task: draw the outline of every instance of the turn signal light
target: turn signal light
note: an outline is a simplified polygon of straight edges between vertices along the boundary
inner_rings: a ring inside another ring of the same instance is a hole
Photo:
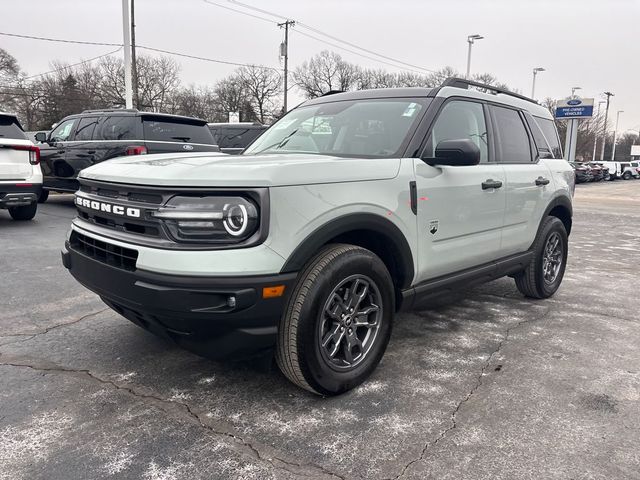
[[[285,285],[279,285],[275,286],[265,287],[264,286],[262,294],[263,298],[272,298],[281,297],[283,294],[285,289]]]

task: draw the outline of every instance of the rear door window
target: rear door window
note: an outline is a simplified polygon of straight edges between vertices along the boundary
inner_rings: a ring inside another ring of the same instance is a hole
[[[92,140],[95,128],[98,122],[98,117],[85,117],[81,118],[78,124],[74,138],[75,141],[85,141]]]
[[[204,123],[198,124],[176,120],[157,117],[143,117],[144,136],[146,141],[153,141],[176,142],[216,145],[216,143],[210,130]]]
[[[131,115],[127,116],[106,116],[100,118],[93,138],[100,140],[132,140],[141,139],[141,135],[139,129],[139,117]]]
[[[499,161],[503,163],[532,163],[532,157],[531,146],[529,136],[519,111],[507,108],[492,106],[493,117],[495,121],[495,128],[496,142],[499,154]]]
[[[26,135],[16,122],[15,118],[8,116],[0,116],[0,138],[23,139],[27,139]]]

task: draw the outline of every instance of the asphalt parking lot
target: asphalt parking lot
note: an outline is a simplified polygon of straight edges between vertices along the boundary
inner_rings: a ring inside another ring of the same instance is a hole
[[[95,295],[79,286],[61,265],[59,251],[74,211],[71,195],[52,195],[32,223],[12,222],[6,211],[0,211],[0,255],[2,312],[0,326],[0,479],[89,479],[98,478],[188,479],[345,478],[380,479],[499,479],[601,479],[640,478],[640,319],[637,312],[640,281],[640,180],[579,185],[576,191],[574,229],[570,239],[570,260],[560,292],[551,300],[531,301],[522,298],[509,278],[438,300],[429,309],[398,316],[388,352],[372,378],[354,391],[336,398],[322,399],[291,386],[275,368],[268,373],[250,364],[217,364],[183,351],[145,332],[106,308]]]

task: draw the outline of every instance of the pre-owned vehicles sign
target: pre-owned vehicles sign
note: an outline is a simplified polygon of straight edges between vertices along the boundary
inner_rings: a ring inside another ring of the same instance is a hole
[[[589,118],[593,116],[593,112],[594,98],[568,98],[557,102],[555,112],[555,117],[560,119],[583,118]]]

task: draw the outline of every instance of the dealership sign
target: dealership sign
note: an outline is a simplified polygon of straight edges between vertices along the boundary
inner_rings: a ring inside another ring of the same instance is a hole
[[[594,98],[568,98],[557,102],[555,112],[555,118],[560,119],[592,118],[593,114]]]

